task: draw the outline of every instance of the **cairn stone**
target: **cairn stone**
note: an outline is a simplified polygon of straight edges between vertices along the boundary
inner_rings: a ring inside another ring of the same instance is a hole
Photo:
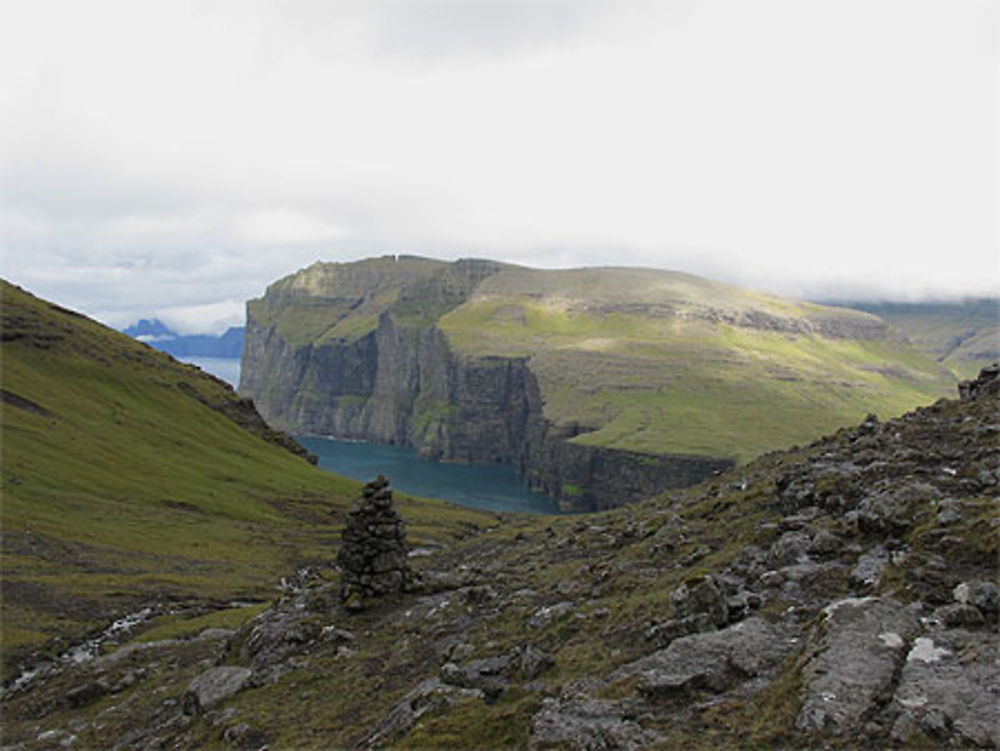
[[[409,565],[404,521],[393,508],[392,494],[387,477],[380,475],[364,487],[361,497],[352,506],[342,535],[343,543],[337,558],[341,571],[340,599],[350,609],[361,608],[364,599],[410,590],[416,579]]]

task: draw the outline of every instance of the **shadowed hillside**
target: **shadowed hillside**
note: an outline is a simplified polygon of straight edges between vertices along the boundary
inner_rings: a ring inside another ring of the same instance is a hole
[[[153,614],[177,610],[203,614],[226,609],[233,600],[256,601],[270,597],[279,578],[302,564],[328,558],[342,519],[340,514],[360,485],[312,467],[300,445],[266,425],[248,400],[239,398],[228,385],[158,351],[4,282],[2,288],[2,495],[3,608],[2,641],[6,677],[31,649],[57,650],[128,612],[150,607]],[[478,517],[442,504],[428,504],[415,515],[417,540],[442,523]],[[218,616],[220,622],[236,622],[251,615],[238,609]]]

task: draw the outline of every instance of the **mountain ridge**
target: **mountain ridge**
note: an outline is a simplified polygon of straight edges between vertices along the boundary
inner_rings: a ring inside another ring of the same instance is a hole
[[[216,357],[237,359],[242,356],[245,331],[245,327],[230,327],[220,335],[206,335],[198,334],[182,335],[173,330],[158,319],[142,319],[121,331],[125,334],[176,357]]]
[[[973,298],[955,302],[912,302],[844,303],[844,305],[869,312],[882,318],[908,336],[916,346],[950,368],[957,378],[971,378],[982,368],[1000,359],[1000,298]]]

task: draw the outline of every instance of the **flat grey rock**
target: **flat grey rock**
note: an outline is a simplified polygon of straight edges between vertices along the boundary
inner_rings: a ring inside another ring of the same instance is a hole
[[[919,621],[913,612],[895,600],[872,597],[845,599],[832,604],[824,610],[818,636],[817,653],[802,671],[806,680],[806,696],[797,719],[797,725],[801,730],[838,735],[850,734],[857,730],[864,716],[875,707],[876,699],[891,689],[894,676],[909,650],[909,642],[920,629]]]
[[[193,714],[208,710],[234,695],[248,686],[252,672],[249,668],[234,666],[221,666],[210,669],[196,677],[189,685],[184,698],[184,709],[186,714]]]
[[[973,633],[955,630],[916,639],[908,654],[890,708],[896,715],[893,731],[894,740],[905,744],[916,731],[933,738],[949,729],[966,743],[985,748],[1000,748],[1000,636],[994,633]]]
[[[647,748],[657,740],[658,734],[642,728],[618,702],[590,699],[560,700],[549,699],[544,702],[541,710],[534,715],[532,722],[531,748],[560,747],[583,751],[635,750]]]
[[[780,663],[793,646],[771,626],[759,617],[752,617],[724,629],[694,634],[676,639],[666,648],[619,668],[607,678],[612,682],[634,675],[640,675],[640,690],[647,694],[661,696],[687,691],[704,689],[719,692],[763,673]]]

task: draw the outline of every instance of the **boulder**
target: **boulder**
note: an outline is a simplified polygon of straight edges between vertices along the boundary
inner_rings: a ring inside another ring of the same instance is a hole
[[[208,710],[229,698],[245,688],[249,685],[252,672],[249,668],[234,666],[222,666],[212,668],[201,674],[191,681],[184,696],[183,706],[185,714],[194,714]]]
[[[866,533],[883,533],[897,535],[906,531],[912,523],[912,510],[915,503],[931,501],[937,494],[936,488],[924,483],[910,482],[887,489],[879,490],[866,496],[859,505],[857,521],[859,529]]]
[[[308,645],[324,636],[324,628],[314,614],[294,606],[289,608],[274,608],[264,612],[244,627],[246,638],[238,655],[243,659],[248,659],[253,672],[253,684],[262,685],[275,681],[287,670],[288,661],[306,649]]]
[[[624,666],[613,672],[607,679],[613,682],[635,675],[640,676],[639,690],[651,696],[663,696],[700,690],[720,692],[746,680],[767,672],[778,665],[791,649],[791,643],[760,617],[752,617],[721,630],[694,634],[675,639],[668,647]]]
[[[658,738],[658,734],[643,728],[620,702],[584,698],[580,699],[546,699],[543,703],[541,710],[533,716],[531,731],[531,748],[543,748],[560,747],[583,751],[606,751],[611,749],[634,750],[649,748]]]
[[[423,681],[397,702],[383,719],[377,723],[366,742],[365,747],[381,747],[410,731],[421,716],[431,710],[449,705],[462,699],[475,698],[481,699],[484,695],[481,690],[458,687],[445,684],[438,676]]]
[[[909,652],[889,708],[889,714],[895,717],[892,727],[893,740],[910,745],[919,733],[939,743],[951,735],[964,746],[1000,748],[1000,690],[997,667],[1000,662],[1000,638],[995,634],[949,631],[929,637],[918,638]]]
[[[553,659],[547,654],[529,644],[515,650],[512,656],[512,665],[515,675],[522,680],[530,681],[535,679],[544,671],[554,665]]]
[[[976,607],[988,621],[996,622],[1000,613],[1000,589],[992,582],[980,580],[974,580],[957,586],[953,594],[957,602],[970,605]]]
[[[836,553],[842,545],[841,539],[831,531],[826,529],[821,529],[812,538],[808,547],[808,552],[815,555],[827,555]]]
[[[949,627],[974,627],[983,625],[985,620],[981,611],[973,605],[960,603],[954,603],[936,609],[933,614],[940,622]]]
[[[814,637],[814,656],[803,669],[806,688],[805,698],[796,722],[798,728],[809,732],[848,735],[858,731],[865,717],[875,708],[877,699],[890,689],[895,673],[906,656],[909,640],[920,630],[919,620],[912,610],[891,599],[867,597],[845,599],[832,604],[823,611],[822,620]]]
[[[808,551],[811,544],[811,538],[807,533],[799,531],[790,531],[782,535],[771,547],[768,553],[768,562],[771,566],[779,567],[801,563],[808,561]]]
[[[543,629],[559,620],[573,610],[574,604],[569,601],[561,601],[549,606],[544,606],[536,610],[529,618],[526,625],[532,629]]]
[[[82,707],[94,702],[109,693],[112,689],[111,685],[106,677],[101,677],[76,686],[68,690],[65,695],[67,700],[72,707]]]
[[[492,699],[500,695],[508,684],[507,676],[511,663],[510,658],[505,656],[485,658],[472,660],[460,666],[453,662],[444,663],[440,671],[440,678],[445,683],[463,688],[481,690],[487,698]]]
[[[710,622],[716,626],[724,626],[729,620],[728,601],[722,583],[711,574],[690,578],[673,591],[671,597],[677,617],[681,620],[706,615]]]
[[[877,586],[889,562],[889,553],[885,546],[880,544],[876,546],[860,557],[850,574],[850,583],[853,587],[863,590],[871,589]]]

